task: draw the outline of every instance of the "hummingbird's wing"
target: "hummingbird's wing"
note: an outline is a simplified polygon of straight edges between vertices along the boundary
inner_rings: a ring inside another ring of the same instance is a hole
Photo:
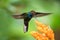
[[[33,16],[38,17],[49,15],[52,13],[43,13],[35,12],[37,13]]]
[[[18,19],[24,19],[25,15],[27,14],[25,13],[21,14],[17,15],[19,14],[16,15],[11,15],[15,18]]]

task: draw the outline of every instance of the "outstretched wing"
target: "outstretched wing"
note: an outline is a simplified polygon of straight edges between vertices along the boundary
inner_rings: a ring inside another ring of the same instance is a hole
[[[35,12],[37,13],[33,16],[38,17],[49,15],[52,13],[43,13]]]
[[[11,15],[15,18],[18,19],[23,19],[26,15],[26,13],[22,13],[24,14],[18,14],[20,15],[16,14],[18,15]]]

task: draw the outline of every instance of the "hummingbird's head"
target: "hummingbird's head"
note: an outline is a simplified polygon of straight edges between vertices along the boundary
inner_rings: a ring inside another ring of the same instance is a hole
[[[33,10],[31,11],[32,15],[35,15],[36,12]]]

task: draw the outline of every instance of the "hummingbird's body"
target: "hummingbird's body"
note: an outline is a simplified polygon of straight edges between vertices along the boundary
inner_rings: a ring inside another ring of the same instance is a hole
[[[28,13],[24,19],[24,25],[25,23],[24,28],[24,32],[27,32],[28,30],[29,21],[30,21],[33,16],[31,12],[28,12]]]
[[[25,13],[18,15],[13,15],[14,18],[19,19],[24,19],[24,32],[27,32],[28,31],[28,27],[29,21],[30,21],[32,17],[39,17],[44,16],[49,14],[51,13],[41,13],[33,11],[27,13]]]

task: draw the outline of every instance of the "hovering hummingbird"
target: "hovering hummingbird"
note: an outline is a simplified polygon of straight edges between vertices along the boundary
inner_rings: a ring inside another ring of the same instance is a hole
[[[29,11],[31,12],[21,14],[19,15],[13,15],[14,18],[19,19],[24,19],[24,33],[28,31],[28,26],[29,22],[32,18],[33,17],[38,17],[45,16],[50,14],[52,13],[44,13],[32,11]]]

